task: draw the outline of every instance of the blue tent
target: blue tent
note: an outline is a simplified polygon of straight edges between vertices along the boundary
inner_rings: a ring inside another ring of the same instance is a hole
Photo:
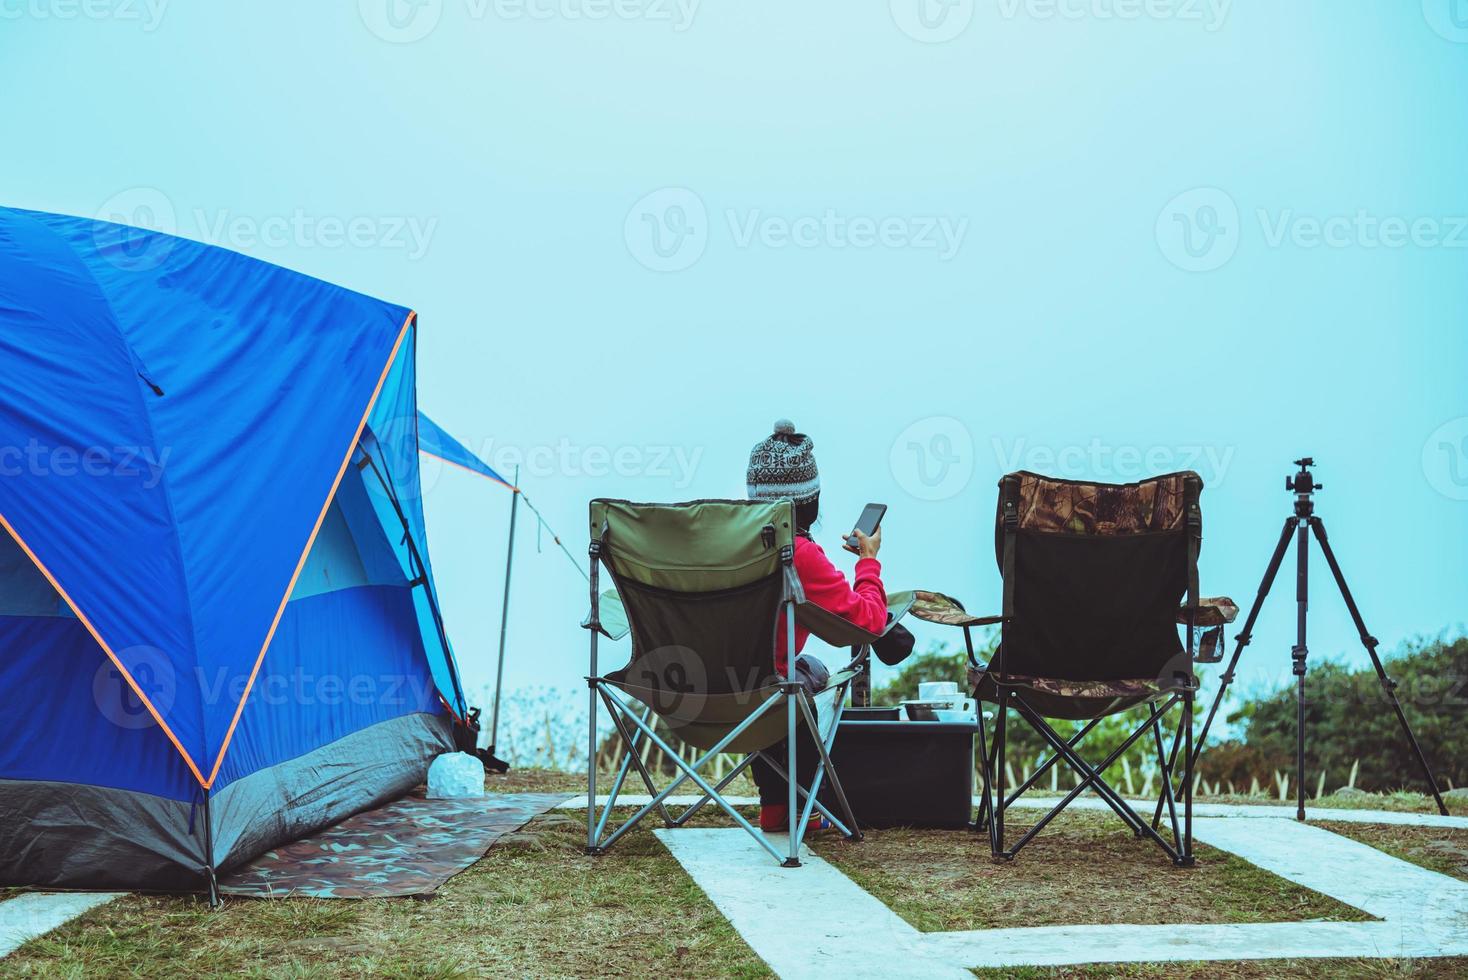
[[[0,208],[0,551],[0,884],[195,890],[265,850],[400,794],[422,780],[431,757],[452,746],[452,721],[466,712],[456,668],[438,611],[420,501],[415,363],[416,317],[412,311],[215,247],[88,219]]]
[[[489,479],[511,489],[517,489],[507,480],[424,413],[420,412],[418,418],[420,452]]]

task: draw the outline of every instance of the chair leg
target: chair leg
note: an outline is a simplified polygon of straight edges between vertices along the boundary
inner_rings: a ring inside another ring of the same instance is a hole
[[[749,754],[716,784],[714,788],[720,792],[731,782],[750,766],[758,756],[756,752]],[[699,811],[712,800],[706,795],[673,820],[673,826],[683,826]]]
[[[838,804],[846,818],[846,835],[850,840],[859,841],[863,838],[837,772],[831,761],[827,741],[822,737],[807,695],[801,691],[799,705],[804,719],[812,735],[812,740],[817,749],[820,760],[816,776],[808,793],[807,806],[801,816],[802,835],[807,827],[812,807],[817,806],[817,798],[822,780],[828,776]],[[830,740],[833,745],[840,722],[840,702],[844,697],[844,692],[837,700],[836,716],[832,725]]]
[[[1066,746],[1063,740],[1046,727],[1035,729],[1051,743],[1052,747],[1063,754],[1069,764],[1082,774],[1082,779],[1059,803],[1028,829],[1008,852],[1011,856],[1017,853],[1076,798],[1094,784],[1102,781],[1102,775],[1150,729],[1145,722],[1133,732],[1097,766],[1092,767]],[[1172,859],[1177,860],[1178,852],[1159,835],[1119,797],[1113,794],[1100,793],[1120,814],[1123,810],[1130,815],[1123,818],[1131,827],[1142,827],[1147,835]],[[1167,706],[1177,703],[1175,697]]]
[[[849,838],[854,836],[852,831],[828,808],[817,799],[814,802],[814,808],[840,832]],[[788,780],[789,776],[781,760],[776,759],[765,752],[761,751],[756,754],[766,762],[778,778]],[[798,787],[798,795],[808,803],[813,799],[804,787]]]
[[[1094,771],[1075,749],[1078,740],[1074,737],[1063,742],[1058,732],[1020,698],[1016,697],[1021,717],[1046,741],[1052,746],[1065,746],[1057,754],[1082,776],[1092,775]],[[1145,836],[1147,832],[1144,823],[1098,773],[1094,773],[1096,778],[1090,789],[1110,807],[1123,822],[1139,836]],[[1011,795],[1011,803],[1018,794]]]
[[[789,828],[788,853],[781,866],[788,868],[800,867],[799,850],[802,834],[798,833],[797,826],[800,812],[798,802],[795,773],[797,773],[796,718],[796,702],[791,692],[787,691],[783,696],[786,700],[787,724],[787,772],[791,776],[787,780],[787,796]]]
[[[981,786],[981,799],[975,820],[970,827],[977,832],[986,832],[992,826],[990,797],[991,791],[991,769],[987,746],[987,738],[983,713],[983,702],[976,697],[975,704],[977,731],[979,741],[978,764]]]
[[[983,715],[982,701],[978,701],[976,705],[979,740],[979,753],[982,796],[978,818],[972,829],[988,834],[992,856],[997,856],[1002,849],[998,833],[998,824],[995,818],[994,792],[998,742],[996,737],[993,750],[989,750]]]
[[[685,762],[669,745],[618,696],[608,689],[605,693],[616,709],[654,745],[663,751],[682,775],[657,794],[604,840],[594,843],[598,853],[604,852],[656,808],[660,806],[686,781],[690,780],[779,862],[784,858],[768,839],[720,795],[709,782],[699,775],[699,770],[775,706],[779,693],[770,697],[748,717],[692,763]]]
[[[991,833],[991,858],[996,861],[1006,861],[1012,859],[1013,853],[1005,850],[1004,825],[1004,816],[1006,808],[1005,786],[1007,761],[1005,740],[1007,721],[1009,692],[999,684],[996,725],[994,775],[996,790]]]
[[[602,696],[612,720],[627,748],[628,760],[638,771],[641,779],[650,796],[656,796],[658,792],[651,776],[637,751],[641,738],[641,734],[634,735],[619,716],[608,696],[603,691]],[[657,809],[666,827],[676,826],[665,806],[659,805]],[[621,787],[622,781],[619,777],[610,796],[614,797]],[[642,716],[643,722],[650,722],[652,713],[650,707]]]
[[[1044,774],[1061,760],[1062,756],[1057,753],[1052,755],[1040,766],[1018,787],[1009,793],[1007,802],[1011,805],[1026,791],[1037,783]],[[1074,749],[1102,720],[1098,718],[1092,720],[1067,740],[1067,745]],[[1020,698],[1016,695],[1016,701],[1021,702]]]
[[[1166,768],[1169,780],[1176,770],[1177,758],[1181,746],[1182,730],[1180,726],[1175,732]],[[1160,825],[1162,813],[1165,803],[1165,798],[1160,791],[1151,824],[1155,831]],[[1179,794],[1169,782],[1168,789],[1175,800]]]
[[[1184,795],[1184,834],[1182,846],[1178,861],[1179,866],[1190,867],[1195,865],[1193,850],[1193,788],[1195,759],[1193,749],[1193,716],[1195,693],[1191,688],[1184,691],[1182,724],[1185,728],[1185,766],[1183,779]]]
[[[1154,704],[1149,706],[1151,713],[1150,727],[1152,728],[1158,757],[1159,770],[1162,778],[1162,793],[1167,805],[1175,846],[1181,850],[1182,844],[1174,797],[1172,791],[1172,770],[1169,764],[1161,732],[1161,715]],[[1153,830],[1157,830],[1157,823],[1153,822]],[[1137,836],[1144,836],[1139,830]]]

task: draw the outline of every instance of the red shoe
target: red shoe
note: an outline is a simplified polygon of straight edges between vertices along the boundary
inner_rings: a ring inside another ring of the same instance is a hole
[[[790,825],[788,805],[761,805],[759,816],[759,828],[765,832],[775,832],[788,831]],[[809,820],[806,829],[807,833],[827,829],[831,826],[820,814],[813,814]]]

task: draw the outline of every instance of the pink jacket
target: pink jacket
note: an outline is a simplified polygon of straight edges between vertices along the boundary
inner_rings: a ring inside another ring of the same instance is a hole
[[[872,633],[880,633],[887,623],[887,597],[880,577],[881,565],[875,558],[857,559],[854,585],[848,585],[846,578],[832,563],[820,546],[806,537],[797,536],[794,554],[794,567],[803,587],[806,599]],[[782,621],[777,633],[775,661],[781,675],[786,671],[786,635]],[[797,622],[795,637],[797,654],[803,649],[810,632]]]

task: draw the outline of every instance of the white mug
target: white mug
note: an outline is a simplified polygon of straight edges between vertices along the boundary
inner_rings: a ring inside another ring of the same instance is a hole
[[[976,720],[975,705],[973,699],[965,699],[962,703],[963,707],[957,707],[935,710],[935,720],[946,722],[971,722]]]
[[[951,681],[930,681],[919,683],[918,688],[919,699],[925,701],[932,701],[958,698],[959,694],[958,683]]]

